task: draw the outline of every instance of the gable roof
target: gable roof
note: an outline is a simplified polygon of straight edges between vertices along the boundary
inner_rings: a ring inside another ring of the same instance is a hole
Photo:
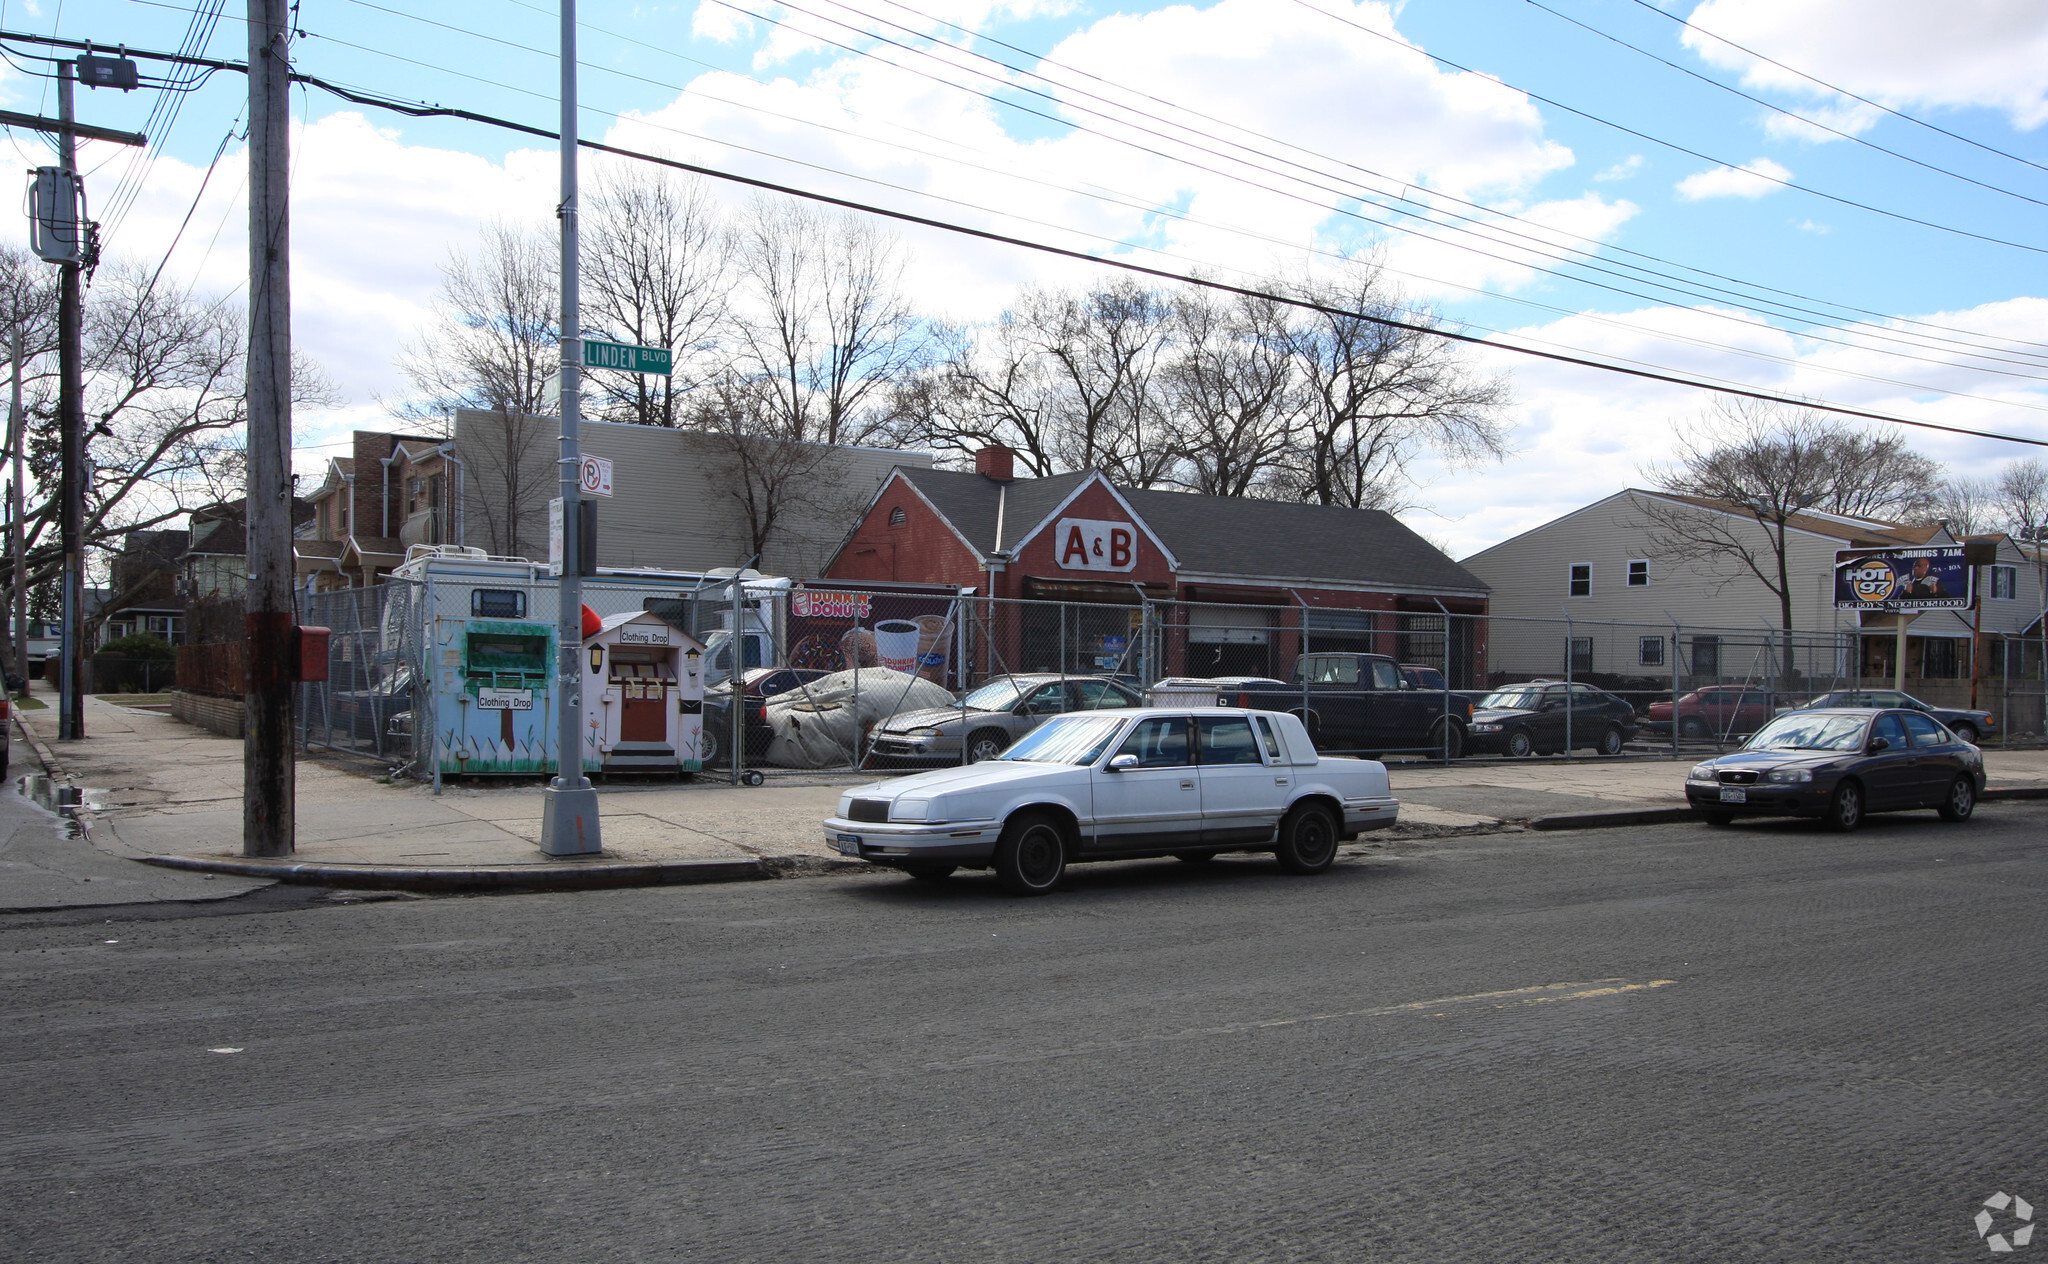
[[[1486,593],[1487,586],[1385,511],[1128,488],[1106,483],[1172,556],[1178,570],[1208,576],[1333,582],[1396,589]],[[1003,512],[1003,551],[1012,550],[1054,514],[1095,472],[1085,471],[1002,483],[977,473],[897,466],[895,472],[923,496],[969,544],[987,557],[995,553],[998,508]]]
[[[1913,526],[1876,518],[1862,518],[1819,512],[1797,512],[1788,517],[1787,526],[1807,533],[1844,540],[1854,547],[1913,546],[1923,545],[1946,531],[1942,525]],[[1731,516],[1754,520],[1754,516],[1746,506],[1736,502],[1649,489],[1631,488],[1624,493],[1686,504]]]

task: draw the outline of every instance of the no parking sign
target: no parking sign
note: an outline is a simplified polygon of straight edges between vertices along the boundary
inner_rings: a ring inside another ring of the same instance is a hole
[[[613,464],[610,460],[585,454],[581,459],[580,476],[580,489],[583,495],[613,496]]]

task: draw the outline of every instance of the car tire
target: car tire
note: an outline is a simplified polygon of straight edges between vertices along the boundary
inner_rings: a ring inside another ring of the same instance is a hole
[[[1703,721],[1696,717],[1688,717],[1679,724],[1679,732],[1682,737],[1692,740],[1701,740],[1709,736],[1709,729]]]
[[[1534,752],[1533,736],[1527,731],[1518,729],[1510,733],[1505,740],[1504,745],[1505,753],[1511,757],[1519,758],[1531,756]]]
[[[1280,824],[1276,858],[1283,869],[1292,874],[1313,875],[1327,870],[1335,860],[1339,842],[1338,822],[1328,808],[1316,803],[1304,803],[1294,808]]]
[[[721,748],[716,731],[708,726],[700,730],[699,746],[701,764],[708,767],[718,763]]]
[[[1734,815],[1725,811],[1705,809],[1695,809],[1697,816],[1707,825],[1718,828],[1732,826]]]
[[[1617,757],[1622,754],[1626,740],[1624,735],[1619,727],[1610,726],[1602,735],[1597,748],[1597,753],[1604,757]]]
[[[1009,744],[1009,737],[1000,729],[985,729],[972,732],[967,741],[964,762],[971,764],[997,758]]]
[[[1965,775],[1956,778],[1952,783],[1944,800],[1938,809],[1941,820],[1953,823],[1960,823],[1968,820],[1972,816],[1976,800],[1975,778]]]
[[[1446,723],[1440,720],[1433,728],[1430,737],[1429,753],[1451,759],[1458,759],[1463,755],[1465,744],[1465,732],[1462,726],[1454,723],[1448,725],[1448,740],[1446,740]]]
[[[905,866],[905,872],[912,878],[921,882],[938,883],[948,881],[957,868],[954,864],[929,863]]]
[[[1005,891],[1018,896],[1046,895],[1057,885],[1064,871],[1066,861],[1064,833],[1056,820],[1044,814],[1027,812],[1015,815],[1006,823],[994,855],[995,872]]]
[[[1822,819],[1824,826],[1833,832],[1848,833],[1859,827],[1865,814],[1863,789],[1859,782],[1853,779],[1844,779],[1838,786],[1830,800],[1826,813]]]
[[[1972,745],[1978,745],[1981,736],[1975,725],[1966,722],[1952,726],[1952,730],[1958,738]]]

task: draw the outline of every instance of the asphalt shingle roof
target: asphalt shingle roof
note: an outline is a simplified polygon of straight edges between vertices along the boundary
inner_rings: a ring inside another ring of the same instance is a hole
[[[1223,576],[1364,584],[1393,589],[1487,593],[1486,585],[1385,511],[1117,487],[1118,491],[1179,561],[1181,571]],[[977,473],[898,467],[898,471],[985,555],[995,551],[996,519],[1002,484]],[[1010,482],[1005,508],[1003,548],[1008,549],[1040,523],[1089,475],[1084,472]]]

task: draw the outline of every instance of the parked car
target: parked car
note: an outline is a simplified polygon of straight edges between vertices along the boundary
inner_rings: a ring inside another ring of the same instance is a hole
[[[13,707],[12,698],[0,696],[0,782],[6,779],[11,761],[11,715]]]
[[[1799,709],[1867,707],[1915,710],[1931,716],[1965,741],[1974,745],[1997,728],[1996,716],[1985,710],[1935,707],[1902,692],[1889,690],[1845,690],[1824,694]]]
[[[1688,774],[1685,789],[1690,806],[1709,824],[1726,825],[1738,816],[1789,816],[1817,818],[1832,830],[1852,831],[1872,812],[1936,808],[1945,821],[1967,821],[1986,783],[1981,752],[1925,713],[1914,709],[1832,708],[1791,712],[1772,719],[1735,752],[1696,764]]]
[[[998,676],[960,696],[957,706],[907,712],[891,717],[875,728],[870,749],[874,759],[893,762],[952,763],[977,763],[997,757],[1015,740],[1039,726],[1045,719],[1070,712],[1143,707],[1143,698],[1132,688],[1105,676],[1060,676],[1054,672]]]
[[[830,674],[824,670],[783,667],[764,667],[747,670],[742,679],[742,719],[745,753],[743,764],[761,761],[774,734],[765,714],[767,701]],[[732,688],[729,680],[706,689],[702,709],[702,734],[699,747],[705,765],[727,761],[732,741]]]
[[[1441,692],[1446,689],[1446,681],[1441,671],[1433,666],[1417,664],[1400,664],[1400,670],[1412,688],[1431,690]]]
[[[1394,659],[1383,655],[1356,653],[1312,653],[1299,657],[1289,681],[1282,685],[1255,685],[1238,690],[1238,706],[1297,715],[1319,750],[1434,753],[1447,752],[1453,759],[1464,751],[1471,703],[1460,695],[1415,688]]]
[[[1482,699],[1469,724],[1468,751],[1498,753],[1517,757],[1590,747],[1605,756],[1619,756],[1627,742],[1637,735],[1639,724],[1631,703],[1583,683],[1537,681],[1499,689]]]
[[[1395,822],[1399,813],[1382,763],[1317,755],[1298,717],[1209,707],[1077,713],[1051,719],[994,759],[860,787],[844,795],[823,828],[828,844],[845,855],[904,870],[922,881],[944,880],[959,868],[992,868],[1006,890],[1017,895],[1042,895],[1056,886],[1069,862],[1171,856],[1202,862],[1222,852],[1271,850],[1285,869],[1302,875],[1322,872],[1334,861],[1339,841]]]
[[[1769,690],[1737,685],[1704,687],[1682,696],[1675,702],[1653,702],[1648,708],[1644,730],[1669,735],[1675,712],[1680,736],[1695,740],[1751,734],[1774,715],[1773,696]]]

